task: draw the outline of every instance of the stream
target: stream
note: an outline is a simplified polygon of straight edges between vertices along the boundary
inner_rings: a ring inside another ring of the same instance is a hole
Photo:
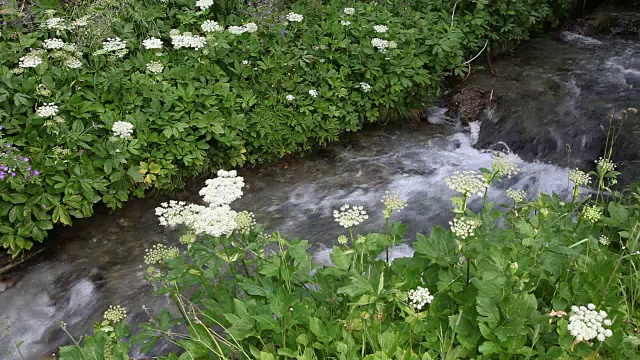
[[[479,70],[463,83],[494,90],[498,105],[483,115],[482,121],[463,126],[457,119],[447,117],[445,108],[430,108],[427,121],[371,127],[351,136],[348,142],[331,146],[311,156],[280,161],[273,165],[240,171],[246,182],[244,197],[233,204],[234,209],[254,211],[258,222],[266,224],[268,230],[311,240],[316,261],[327,264],[329,249],[344,231],[332,218],[332,210],[344,204],[365,205],[371,218],[356,230],[363,232],[380,230],[383,224],[381,200],[386,191],[399,193],[409,206],[393,217],[406,223],[410,240],[417,232],[428,233],[433,225],[445,226],[452,217],[450,199],[454,194],[443,181],[457,170],[475,170],[492,165],[488,149],[504,150],[507,146],[522,158],[520,174],[493,187],[488,194],[491,201],[507,202],[505,190],[512,187],[525,190],[531,199],[541,192],[556,192],[562,197],[568,197],[571,189],[567,176],[569,167],[593,167],[593,160],[602,155],[610,122],[608,116],[630,107],[640,107],[640,40],[611,37],[591,38],[564,32],[529,41],[512,56],[502,58],[496,64],[496,77]],[[147,320],[142,305],[157,311],[170,305],[168,297],[153,297],[151,287],[144,279],[143,251],[156,243],[177,244],[180,232],[160,227],[152,209],[169,198],[197,202],[203,182],[191,185],[183,192],[163,197],[132,200],[122,209],[112,213],[100,208],[92,218],[76,221],[72,228],[57,229],[47,240],[50,247],[38,262],[24,265],[15,273],[13,286],[0,290],[0,360],[27,360],[48,358],[62,345],[71,341],[58,325],[66,321],[68,330],[77,338],[92,331],[92,325],[111,304],[126,307],[132,325]],[[613,147],[613,160],[618,163],[626,181],[640,178],[638,141],[640,132],[636,117],[629,117],[620,127],[623,131]],[[410,256],[412,251],[409,243],[393,249],[393,257]],[[477,199],[469,206],[479,208],[481,200]]]

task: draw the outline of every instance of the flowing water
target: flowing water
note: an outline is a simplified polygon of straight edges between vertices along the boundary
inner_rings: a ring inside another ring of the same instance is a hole
[[[345,144],[335,146],[308,158],[283,161],[271,166],[241,171],[246,183],[245,196],[234,204],[234,209],[255,211],[258,221],[267,225],[268,229],[310,240],[318,263],[326,263],[329,249],[343,231],[332,219],[332,211],[343,204],[364,205],[369,211],[370,219],[359,231],[378,231],[382,225],[382,198],[386,191],[397,192],[410,203],[395,217],[409,225],[408,234],[425,233],[435,224],[443,226],[452,218],[450,199],[453,194],[442,180],[457,170],[474,170],[491,165],[490,155],[481,149],[504,149],[507,145],[523,158],[520,174],[493,188],[488,195],[492,201],[506,202],[505,189],[511,187],[523,189],[532,197],[541,192],[556,192],[563,196],[569,195],[565,147],[573,148],[573,165],[598,157],[604,145],[604,132],[600,126],[607,126],[607,114],[640,104],[636,86],[640,84],[640,61],[636,60],[640,43],[630,40],[606,38],[596,39],[565,33],[559,38],[546,38],[532,41],[514,56],[497,63],[497,77],[478,75],[471,78],[470,83],[495,89],[498,107],[488,112],[482,122],[463,127],[457,120],[445,117],[445,109],[431,109],[427,123],[414,123],[366,130],[355,135]],[[110,304],[126,306],[132,323],[144,321],[146,316],[141,308],[160,309],[170,305],[167,297],[154,297],[144,278],[143,250],[157,243],[176,244],[179,233],[159,226],[152,210],[165,198],[130,201],[123,209],[111,214],[101,209],[90,219],[79,221],[71,228],[58,230],[49,240],[50,248],[46,255],[34,265],[25,266],[17,272],[15,285],[0,293],[0,359],[41,359],[70,341],[58,326],[64,320],[70,332],[77,336],[88,332]],[[632,125],[619,152],[625,155],[623,166],[634,165],[638,151],[622,151],[635,143]],[[201,183],[168,198],[198,201],[197,193]],[[410,256],[412,247],[406,244],[393,250],[393,256]]]

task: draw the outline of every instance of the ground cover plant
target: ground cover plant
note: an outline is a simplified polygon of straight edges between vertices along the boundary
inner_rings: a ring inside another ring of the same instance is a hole
[[[8,0],[0,4],[3,22],[0,31],[0,156],[0,244],[14,256],[44,239],[55,224],[71,224],[73,218],[90,217],[97,202],[116,209],[131,196],[143,196],[148,189],[169,190],[182,186],[185,178],[209,174],[215,169],[262,163],[287,154],[302,152],[337,139],[341,132],[359,130],[365,123],[388,119],[421,107],[424,101],[437,96],[443,77],[463,75],[469,68],[467,61],[488,45],[523,40],[533,31],[567,13],[568,1],[541,0],[457,1],[449,0],[400,2],[378,1],[275,1],[144,0],[59,2],[52,0],[25,3]]]
[[[392,221],[393,214],[407,205],[396,193],[383,197],[385,228],[379,233],[360,234],[357,227],[371,216],[363,206],[351,204],[335,209],[333,216],[346,233],[338,238],[330,256],[331,266],[318,266],[312,262],[308,241],[287,239],[276,233],[268,235],[254,223],[252,212],[232,210],[230,204],[242,195],[243,180],[234,172],[221,171],[202,188],[203,205],[172,201],[156,209],[161,225],[184,227],[180,248],[158,244],[146,252],[147,279],[155,284],[158,295],[169,295],[176,305],[172,312],[146,309],[151,319],[131,338],[126,323],[126,310],[116,306],[107,310],[104,323],[96,324],[95,334],[60,350],[60,359],[116,358],[127,359],[132,339],[151,349],[160,337],[184,349],[163,359],[639,359],[640,280],[637,269],[640,259],[640,186],[632,187],[620,194],[610,191],[618,174],[609,158],[598,159],[596,170],[588,174],[576,169],[569,171],[568,178],[574,185],[573,195],[564,200],[555,194],[526,194],[522,189],[507,189],[509,204],[488,203],[486,193],[493,184],[518,173],[518,158],[511,154],[495,153],[492,168],[454,173],[444,181],[458,194],[452,199],[454,218],[447,228],[434,227],[429,235],[417,234],[413,256],[389,261],[389,248],[404,242],[405,225]],[[483,208],[475,212],[468,208],[468,199],[485,197]]]

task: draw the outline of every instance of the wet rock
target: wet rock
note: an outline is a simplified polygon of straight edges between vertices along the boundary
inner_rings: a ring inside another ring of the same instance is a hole
[[[481,116],[483,112],[492,102],[492,91],[475,86],[468,86],[455,93],[449,102],[449,116],[458,115],[462,123],[466,125],[470,122],[478,120]]]
[[[640,35],[640,12],[630,11],[602,11],[586,18],[574,20],[568,23],[567,28],[569,31],[586,36],[592,36],[598,34],[607,34],[616,35],[627,34]]]

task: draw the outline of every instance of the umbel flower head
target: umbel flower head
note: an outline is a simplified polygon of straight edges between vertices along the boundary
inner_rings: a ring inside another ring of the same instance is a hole
[[[294,22],[299,22],[303,21],[304,18],[303,15],[292,12],[291,12],[286,15],[286,19],[289,21]]]
[[[492,157],[492,166],[493,170],[498,176],[510,178],[515,175],[519,173],[520,169],[518,168],[518,164],[522,161],[517,155],[509,153],[499,152],[494,152],[491,157]]]
[[[122,306],[118,305],[115,306],[111,305],[105,312],[103,316],[105,320],[109,321],[113,323],[117,323],[120,321],[125,319],[127,315],[125,310]]]
[[[444,180],[450,189],[461,193],[468,196],[473,196],[475,195],[482,196],[488,185],[482,175],[476,172],[470,171],[465,171],[461,172],[457,171],[452,175]]]
[[[161,39],[153,37],[148,38],[142,42],[143,47],[148,50],[155,49],[161,49],[163,45],[163,43]]]
[[[134,128],[134,124],[124,121],[116,121],[112,126],[113,136],[123,138],[125,139],[131,137],[133,133]]]
[[[219,170],[216,178],[206,180],[206,186],[200,190],[199,194],[203,196],[203,200],[211,206],[215,206],[228,205],[232,202],[242,197],[243,193],[244,181],[242,177],[237,176],[237,172],[234,170],[229,171]]]
[[[604,311],[596,311],[596,307],[593,303],[586,306],[572,306],[568,324],[568,329],[573,337],[575,338],[575,342],[589,341],[595,339],[599,341],[604,341],[613,335],[613,331],[604,327],[612,326],[612,321],[606,317],[609,315]]]
[[[463,240],[470,236],[474,235],[475,231],[481,224],[480,220],[473,218],[467,218],[463,217],[461,218],[456,218],[449,222],[452,232],[459,238]]]
[[[596,205],[593,205],[589,206],[585,206],[582,213],[584,217],[588,220],[593,223],[595,223],[601,218],[602,214],[602,209],[600,206]]]
[[[590,176],[584,172],[578,169],[573,169],[569,171],[569,175],[568,176],[570,181],[574,183],[577,186],[584,186],[588,185],[591,181]]]
[[[368,217],[366,210],[364,210],[363,206],[355,206],[351,207],[347,204],[341,206],[339,210],[333,210],[333,216],[336,222],[337,222],[342,226],[346,228],[352,227],[360,224],[369,218]]]
[[[44,103],[43,105],[37,108],[36,109],[36,115],[40,117],[53,117],[58,114],[59,110],[58,106],[53,103]]]
[[[419,311],[427,304],[429,304],[434,300],[434,296],[430,294],[429,289],[418,286],[417,288],[408,292],[408,300],[410,305],[415,309]]]
[[[164,71],[164,65],[161,63],[156,61],[152,61],[146,64],[146,70],[152,73],[162,73],[163,69]]]
[[[219,32],[224,30],[224,26],[220,25],[218,22],[211,20],[207,20],[201,24],[201,27],[202,31],[206,33]]]
[[[520,203],[525,201],[527,196],[526,192],[520,189],[507,189],[506,192],[508,197],[514,201],[516,203]]]
[[[242,211],[237,214],[236,219],[237,229],[241,232],[249,232],[253,227],[256,223],[255,220],[255,216],[252,212],[246,211]]]
[[[400,195],[396,193],[391,193],[393,194],[388,194],[383,197],[382,201],[385,207],[384,211],[384,215],[385,219],[388,219],[393,211],[394,210],[400,210],[405,208],[407,204],[407,201],[400,198]]]
[[[168,247],[162,244],[156,244],[150,249],[145,250],[144,260],[145,264],[151,265],[164,262],[164,261],[175,258],[179,255],[179,250],[175,247]]]

